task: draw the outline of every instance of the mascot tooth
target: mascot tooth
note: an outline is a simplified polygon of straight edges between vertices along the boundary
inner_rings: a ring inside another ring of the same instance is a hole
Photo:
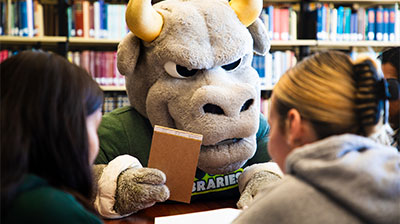
[[[260,98],[259,77],[255,69],[251,68],[253,53],[264,54],[269,50],[269,41],[263,25],[258,17],[262,9],[262,0],[164,0],[152,6],[150,0],[129,0],[126,12],[127,25],[131,31],[118,45],[118,68],[121,74],[125,76],[127,92],[131,106],[119,108],[105,115],[99,129],[100,149],[94,170],[98,184],[95,206],[101,215],[110,218],[117,218],[125,216],[168,199],[169,191],[165,184],[166,178],[163,172],[157,169],[147,168],[147,164],[154,125],[160,125],[202,134],[203,138],[196,175],[193,185],[192,200],[205,200],[209,198],[238,197],[238,207],[246,206],[261,186],[280,179],[281,173],[275,164],[271,162],[267,152],[267,144],[269,127],[265,119],[260,113]]]

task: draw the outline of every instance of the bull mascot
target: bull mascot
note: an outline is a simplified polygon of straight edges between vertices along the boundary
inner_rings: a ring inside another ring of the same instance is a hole
[[[281,174],[275,163],[269,162],[270,158],[267,151],[267,135],[270,127],[260,112],[260,90],[258,73],[251,66],[253,53],[264,54],[269,50],[269,42],[263,23],[258,18],[263,6],[263,0],[167,0],[151,5],[151,0],[129,0],[126,12],[126,22],[131,32],[118,45],[118,68],[121,74],[125,76],[127,93],[131,106],[119,108],[105,115],[98,131],[100,140],[100,150],[95,167],[95,176],[98,184],[95,202],[95,207],[102,216],[109,218],[120,218],[169,199],[169,191],[165,184],[166,176],[162,171],[146,167],[148,160],[154,124],[201,134],[203,138],[196,175],[193,185],[192,200],[208,200],[212,198],[237,197],[239,209],[251,202],[258,189],[267,183],[280,179]]]

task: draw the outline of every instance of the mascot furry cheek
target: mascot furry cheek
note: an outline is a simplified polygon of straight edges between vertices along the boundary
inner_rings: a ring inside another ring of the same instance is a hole
[[[262,9],[262,0],[170,0],[162,1],[152,6],[150,0],[130,0],[126,12],[127,25],[131,31],[118,46],[118,68],[121,74],[125,75],[127,91],[131,107],[119,109],[104,117],[99,132],[101,150],[96,162],[109,165],[96,165],[95,170],[99,185],[95,206],[103,216],[114,218],[123,216],[168,199],[169,195],[168,189],[165,185],[165,175],[159,170],[146,168],[151,140],[151,131],[155,124],[202,134],[203,141],[198,164],[198,172],[205,176],[230,175],[238,170],[244,173],[226,189],[231,189],[238,186],[242,195],[238,207],[246,206],[262,184],[279,179],[280,171],[275,164],[267,163],[269,159],[266,146],[268,126],[260,113],[260,94],[258,73],[251,67],[253,52],[264,55],[269,49],[269,41],[263,25],[258,16]],[[119,156],[128,153],[132,159],[125,155],[122,160]],[[127,165],[121,165],[124,160],[128,160]],[[113,169],[110,165],[118,167]]]

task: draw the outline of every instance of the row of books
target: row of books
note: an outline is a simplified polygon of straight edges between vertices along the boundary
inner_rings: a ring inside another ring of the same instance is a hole
[[[93,1],[85,0],[73,0],[74,4],[67,8],[68,28],[69,36],[76,37],[98,38],[121,39],[129,32],[125,22],[125,16],[126,4],[115,4],[105,3],[104,0]],[[43,4],[38,0],[6,0],[0,2],[0,35],[21,36],[33,37],[34,36],[57,36],[59,32],[58,21],[59,12],[56,4]]]
[[[314,5],[317,16],[316,35],[316,40],[347,41],[372,40],[381,41],[400,41],[400,13],[398,3],[391,6],[384,6],[380,5],[376,7],[367,7],[369,8],[360,7],[356,9],[350,7],[338,6],[336,9],[333,4],[324,4],[318,3]]]
[[[264,8],[260,16],[261,19],[264,23],[266,29],[269,35],[270,39],[275,40],[297,40],[297,14],[296,10],[298,10],[300,4],[295,4],[287,7],[270,5]]]
[[[283,74],[290,68],[294,66],[297,62],[297,60],[294,51],[287,50],[285,51],[276,51],[263,56],[258,55],[254,55],[252,63],[253,68],[257,71],[260,77],[261,86],[261,90],[267,90],[271,89],[277,82],[281,76]]]
[[[119,72],[117,68],[117,52],[113,51],[95,51],[85,50],[83,51],[74,51],[76,52],[69,51],[67,55],[69,61],[78,65],[82,67],[88,71],[92,75],[93,79],[101,85],[108,86],[125,86],[125,79]]]
[[[130,105],[129,100],[126,94],[126,92],[105,92],[104,95],[104,101],[102,109],[103,114],[106,113],[110,112],[115,109],[118,108]]]
[[[37,0],[18,0],[14,1],[9,0],[5,1],[1,1],[0,4],[1,19],[0,20],[0,35],[26,36],[30,37],[37,36],[44,36],[44,24],[45,22],[43,18],[44,14],[44,9],[42,4]],[[48,13],[48,10],[45,11]]]
[[[98,38],[121,39],[129,32],[125,22],[125,18],[126,4],[110,4],[103,1],[105,0],[100,0],[93,2],[86,0],[75,0],[73,5],[67,9],[69,29],[70,36],[75,37]]]

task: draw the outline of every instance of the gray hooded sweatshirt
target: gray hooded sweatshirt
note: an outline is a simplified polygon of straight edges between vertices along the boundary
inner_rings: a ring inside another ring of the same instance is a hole
[[[286,159],[286,176],[281,180],[269,185],[257,194],[253,202],[248,209],[244,210],[233,223],[253,224],[258,223],[305,223],[309,224],[320,223],[326,224],[331,223],[365,223],[400,224],[400,153],[394,148],[378,144],[367,138],[349,134],[334,136],[303,146],[294,150]]]

